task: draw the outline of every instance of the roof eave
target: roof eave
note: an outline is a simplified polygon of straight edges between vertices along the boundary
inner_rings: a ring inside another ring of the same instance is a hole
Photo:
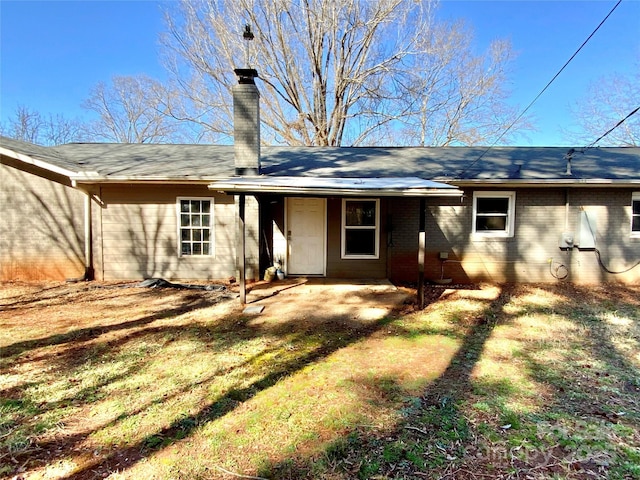
[[[435,179],[439,181],[445,181],[458,187],[502,186],[517,187],[542,188],[551,186],[556,187],[614,187],[619,188],[640,186],[640,179],[621,180],[617,179],[541,179],[531,180],[491,179]]]
[[[141,177],[119,176],[104,176],[97,174],[92,174],[89,171],[89,174],[75,175],[70,179],[75,183],[80,184],[145,184],[149,185],[164,184],[198,184],[207,185],[216,180],[216,177]]]
[[[4,147],[0,146],[0,155],[9,157],[26,164],[67,177],[70,179],[79,173],[52,164],[48,162],[26,155]]]
[[[463,195],[463,192],[457,189],[434,189],[430,190],[416,189],[399,190],[383,189],[341,189],[319,188],[298,188],[276,187],[266,187],[258,189],[247,187],[240,187],[217,185],[210,185],[209,189],[230,194],[272,194],[291,195],[314,196],[342,196],[373,197],[446,197],[459,197]]]
[[[210,190],[231,194],[270,194],[289,195],[312,196],[343,196],[366,197],[459,197],[463,195],[462,191],[455,187],[447,188],[411,188],[403,189],[365,188],[367,189],[353,188],[305,187],[287,186],[269,186],[241,185],[230,183],[217,182],[209,185]]]

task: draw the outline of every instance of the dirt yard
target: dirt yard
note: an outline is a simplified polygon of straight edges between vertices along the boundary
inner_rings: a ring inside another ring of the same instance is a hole
[[[78,389],[74,386],[95,383],[73,373],[87,365],[92,365],[124,347],[146,350],[147,337],[160,330],[176,330],[176,339],[196,323],[220,323],[222,335],[260,335],[274,332],[283,336],[287,331],[312,332],[323,329],[323,339],[344,335],[355,338],[370,331],[378,320],[401,308],[411,307],[411,291],[394,287],[386,281],[355,284],[347,282],[330,283],[320,280],[295,279],[270,283],[262,282],[250,286],[246,306],[240,305],[237,285],[213,284],[211,290],[204,289],[206,284],[185,288],[139,287],[140,283],[62,283],[58,282],[4,283],[0,288],[0,397],[6,406],[16,405],[33,416],[31,428],[46,430],[45,440],[33,432],[24,439],[18,438],[0,459],[12,459],[6,470],[28,471],[37,464],[48,472],[67,455],[76,451],[79,464],[92,463],[94,452],[101,450],[100,443],[91,441],[86,433],[104,429],[105,417],[93,413],[92,396],[82,390],[95,390],[94,386]],[[32,383],[52,382],[55,387],[42,389],[37,395],[45,394],[38,404],[23,405],[24,391]],[[262,314],[249,316],[251,325],[245,325],[244,308],[262,306]],[[54,468],[52,473],[34,473],[26,478],[60,478]],[[51,408],[49,395],[59,395],[62,407]],[[36,410],[42,407],[57,419],[41,418]],[[76,478],[101,478],[92,469]],[[3,433],[4,439],[21,427],[17,426]],[[64,371],[61,385],[55,371]],[[145,339],[142,346],[136,344],[135,338]],[[247,334],[247,327],[254,333]]]
[[[6,283],[0,285],[0,479],[109,479],[314,478],[517,478],[552,478],[640,478],[640,404],[640,288],[612,285],[593,287],[523,285],[519,286],[428,287],[426,310],[415,310],[415,290],[394,287],[386,282],[351,283],[291,279],[254,285],[247,298],[249,307],[263,307],[260,314],[243,313],[236,287],[205,289],[146,288],[121,283]],[[588,459],[578,447],[591,444]]]

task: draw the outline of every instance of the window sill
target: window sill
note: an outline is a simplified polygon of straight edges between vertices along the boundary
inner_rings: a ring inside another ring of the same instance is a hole
[[[508,241],[514,239],[514,235],[504,234],[476,234],[471,235],[471,240],[475,242],[492,241]]]

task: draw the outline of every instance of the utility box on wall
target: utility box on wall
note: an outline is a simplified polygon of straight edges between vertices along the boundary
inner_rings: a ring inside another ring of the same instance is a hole
[[[597,219],[594,212],[588,212],[585,210],[581,210],[578,215],[577,228],[577,233],[574,242],[578,247],[580,249],[596,249],[596,233]]]
[[[574,237],[573,233],[569,232],[564,232],[563,234],[562,232],[559,242],[559,248],[564,250],[571,249],[574,247]]]

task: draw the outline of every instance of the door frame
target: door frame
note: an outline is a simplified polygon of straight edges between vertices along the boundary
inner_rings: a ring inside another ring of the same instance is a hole
[[[284,218],[285,230],[286,258],[285,271],[286,275],[299,276],[308,276],[325,277],[327,270],[327,244],[328,246],[327,237],[327,199],[322,197],[311,197],[298,196],[294,197],[285,197],[285,220]],[[295,198],[314,198],[322,201],[323,207],[322,232],[323,242],[322,256],[323,258],[323,268],[321,274],[306,274],[302,273],[290,274],[289,271],[290,246],[289,241],[290,237],[289,232],[289,214],[290,200]]]

